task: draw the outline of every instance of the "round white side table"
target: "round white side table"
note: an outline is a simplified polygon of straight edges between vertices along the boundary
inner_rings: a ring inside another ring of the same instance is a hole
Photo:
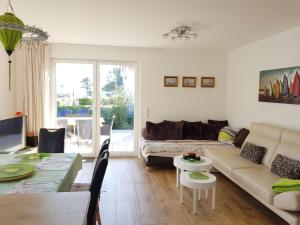
[[[213,164],[211,160],[209,158],[201,156],[201,158],[200,162],[190,162],[186,160],[184,160],[182,155],[181,155],[174,157],[173,164],[176,168],[176,185],[178,189],[179,187],[181,170],[184,171],[204,172],[209,172],[211,169]]]
[[[205,190],[207,194],[207,190],[212,190],[212,201],[211,205],[213,210],[215,209],[216,188],[216,178],[214,175],[207,172],[203,172],[201,173],[209,177],[205,180],[192,179],[189,175],[193,172],[191,172],[186,171],[181,173],[180,178],[180,201],[182,204],[183,200],[183,187],[191,188],[193,191],[193,214],[196,214],[197,204],[197,192],[198,194],[198,200],[202,199],[201,198],[201,190]]]

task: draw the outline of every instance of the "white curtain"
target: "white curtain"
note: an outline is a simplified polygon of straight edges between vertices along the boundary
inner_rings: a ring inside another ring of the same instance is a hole
[[[24,83],[24,112],[27,117],[27,136],[38,136],[40,128],[44,127],[45,103],[45,92],[46,84],[45,86],[46,64],[46,51],[47,45],[43,44],[25,44],[23,46],[25,55],[24,56],[25,60]]]

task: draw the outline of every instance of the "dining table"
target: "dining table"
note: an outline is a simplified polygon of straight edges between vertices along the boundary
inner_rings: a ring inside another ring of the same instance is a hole
[[[0,154],[0,166],[16,163],[27,164],[33,165],[35,168],[35,172],[29,176],[19,179],[15,180],[3,181],[0,182],[0,195],[4,194],[25,193],[53,192],[69,192],[76,177],[78,172],[82,167],[82,158],[80,154],[74,153],[50,153],[45,157],[38,160],[32,160],[24,158],[20,155],[16,154]]]
[[[9,195],[0,195],[0,224],[3,225],[76,225],[86,225],[86,219],[90,198],[90,192],[62,192],[56,193],[50,192],[48,193],[17,194]]]

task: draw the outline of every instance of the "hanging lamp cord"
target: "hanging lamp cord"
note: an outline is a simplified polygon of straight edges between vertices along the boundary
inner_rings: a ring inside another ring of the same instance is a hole
[[[8,1],[9,5],[9,6],[13,13],[15,14],[13,7],[11,3],[11,0]]]

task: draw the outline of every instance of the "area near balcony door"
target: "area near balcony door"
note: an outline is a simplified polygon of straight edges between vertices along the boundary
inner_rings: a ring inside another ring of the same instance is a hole
[[[89,61],[80,62],[72,61],[58,61],[54,63],[55,65],[55,86],[55,122],[57,127],[64,127],[66,131],[65,152],[77,152],[87,156],[94,156],[102,143],[106,138],[111,137],[111,152],[123,154],[134,152],[134,127],[135,105],[135,85],[136,67],[131,65],[127,65],[111,63],[104,63]]]

